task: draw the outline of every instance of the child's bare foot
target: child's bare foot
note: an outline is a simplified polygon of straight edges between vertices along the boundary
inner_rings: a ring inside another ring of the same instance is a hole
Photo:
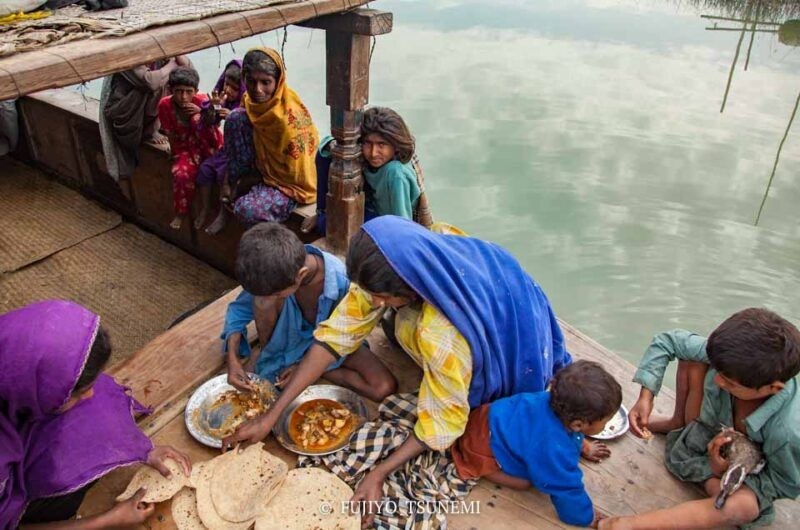
[[[169,227],[175,230],[180,230],[183,220],[184,216],[181,215],[177,215],[171,222]]]
[[[633,527],[625,521],[627,520],[622,517],[610,517],[608,518],[604,518],[599,520],[597,528],[600,530],[623,530],[628,529]]]
[[[158,145],[168,145],[169,141],[167,137],[164,135],[156,131],[150,139],[150,142],[154,143]]]
[[[199,213],[197,217],[194,221],[194,227],[196,230],[200,230],[205,222],[207,215],[207,211],[204,207]]]
[[[226,226],[227,220],[227,213],[224,207],[221,207],[219,213],[212,223],[207,227],[205,231],[210,235],[215,235],[219,233]]]
[[[312,215],[312,216],[305,218],[302,222],[300,227],[300,231],[306,234],[310,233],[315,230],[317,222],[317,215]]]
[[[681,428],[686,424],[679,418],[671,417],[672,418],[658,417],[654,417],[649,420],[648,427],[651,433],[657,433],[666,434],[673,430]]]

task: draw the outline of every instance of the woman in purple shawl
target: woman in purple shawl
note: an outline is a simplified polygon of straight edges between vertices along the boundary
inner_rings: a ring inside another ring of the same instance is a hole
[[[200,189],[201,209],[195,221],[195,228],[199,230],[205,222],[206,217],[209,212],[211,196],[211,186],[216,184],[220,187],[221,203],[218,215],[205,231],[210,234],[217,234],[226,224],[226,212],[223,201],[230,199],[230,191],[229,184],[226,180],[228,160],[224,149],[220,149],[215,155],[207,159],[201,164],[196,183]],[[218,126],[221,121],[227,118],[231,111],[239,108],[246,89],[242,72],[242,60],[235,59],[228,63],[219,78],[212,92],[210,100],[203,106],[202,117],[206,124]]]
[[[170,447],[155,447],[136,425],[133,415],[145,411],[112,377],[101,373],[110,356],[111,348],[107,333],[100,325],[98,316],[74,302],[53,300],[40,302],[0,315],[0,530],[30,525],[45,528],[101,528],[131,525],[144,521],[154,510],[154,505],[140,502],[145,491],[141,490],[131,499],[118,504],[106,513],[60,524],[74,515],[89,487],[109,471],[135,463],[146,462],[168,476],[163,460],[170,457],[180,462],[187,473],[191,471],[188,458]]]

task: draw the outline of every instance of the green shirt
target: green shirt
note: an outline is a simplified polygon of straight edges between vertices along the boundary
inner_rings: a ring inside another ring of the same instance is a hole
[[[760,445],[768,465],[758,474],[748,476],[745,482],[758,497],[760,516],[753,524],[767,524],[774,519],[773,501],[783,498],[794,499],[800,495],[800,400],[796,378],[787,381],[784,389],[770,398],[745,419],[747,435]],[[699,418],[682,429],[675,430],[668,434],[665,461],[667,468],[682,481],[702,482],[712,477],[707,451],[707,444],[719,431],[720,426],[733,426],[732,396],[713,383],[717,371],[709,367],[704,384],[704,397]],[[656,394],[660,390],[667,364],[675,359],[708,363],[705,338],[684,330],[676,330],[656,335],[647,349],[633,380]]]
[[[393,160],[374,171],[365,166],[363,173],[371,191],[370,197],[372,206],[377,215],[395,215],[404,217],[408,219],[413,219],[413,213],[420,195],[420,191],[416,175],[411,163],[403,164],[397,160]]]

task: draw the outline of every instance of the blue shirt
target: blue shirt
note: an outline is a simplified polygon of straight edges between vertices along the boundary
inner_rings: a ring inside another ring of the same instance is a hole
[[[589,526],[595,517],[592,502],[583,485],[583,474],[579,466],[580,452],[584,435],[569,431],[550,408],[550,392],[518,394],[492,402],[489,409],[490,443],[494,456],[503,472],[516,477],[529,480],[535,488],[549,495],[560,519],[566,523],[579,526]]]
[[[306,252],[322,257],[324,265],[324,281],[323,290],[317,302],[317,312],[315,322],[311,323],[305,320],[301,309],[294,294],[286,298],[269,340],[262,350],[255,367],[256,373],[263,378],[274,381],[283,370],[299,361],[313,342],[313,332],[317,325],[328,318],[336,306],[348,291],[350,283],[344,265],[338,258],[311,245],[305,245]],[[251,351],[247,338],[247,325],[254,320],[253,301],[255,296],[243,290],[236,300],[229,304],[221,337],[223,341],[223,351],[227,351],[227,340],[234,332],[243,334],[238,351],[241,356],[249,357]],[[332,364],[328,369],[336,368],[344,361],[344,357]]]

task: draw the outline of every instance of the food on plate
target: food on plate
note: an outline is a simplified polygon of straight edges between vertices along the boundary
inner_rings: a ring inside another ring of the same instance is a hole
[[[209,425],[205,430],[211,435],[220,439],[233,434],[239,425],[266,412],[274,398],[274,392],[272,386],[267,382],[252,382],[254,392],[244,392],[237,390],[229,390],[220,395],[208,409],[206,415],[212,417],[216,413],[221,413],[225,417],[216,428]]]
[[[326,399],[314,399],[300,405],[292,414],[289,426],[289,433],[294,443],[306,450],[313,451],[324,451],[339,444],[350,437],[356,425],[356,417],[351,411],[337,401]]]

